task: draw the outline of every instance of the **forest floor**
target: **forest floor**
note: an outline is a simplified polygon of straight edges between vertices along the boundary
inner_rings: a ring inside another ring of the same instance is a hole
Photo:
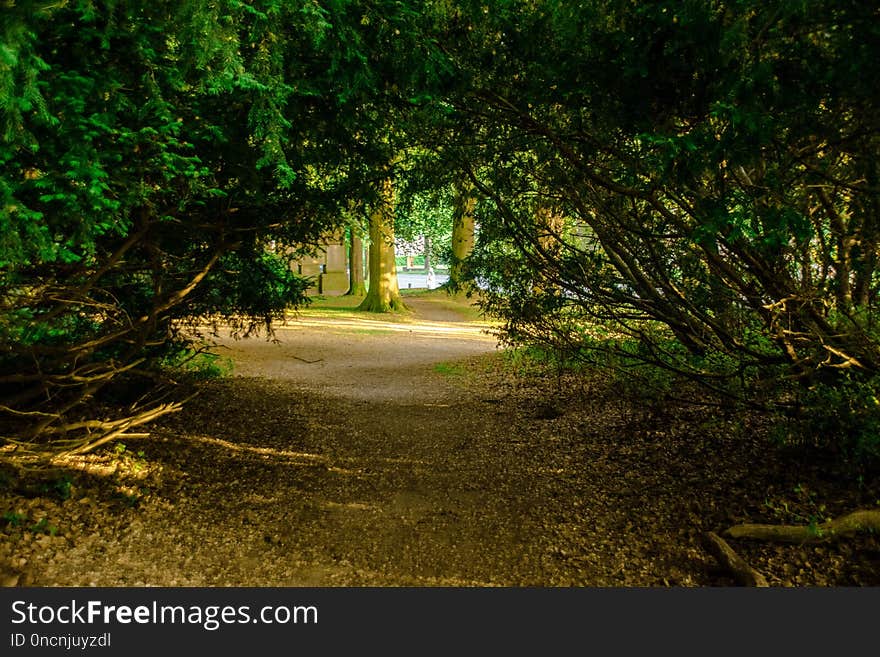
[[[698,404],[667,400],[646,401],[603,374],[557,374],[515,353],[502,352],[468,303],[436,293],[407,297],[413,312],[405,316],[363,316],[345,309],[346,300],[329,301],[278,328],[276,341],[221,339],[221,353],[234,365],[233,375],[191,384],[198,393],[181,412],[155,424],[148,439],[126,441],[65,464],[67,475],[42,495],[28,497],[0,488],[0,584],[45,586],[726,586],[734,583],[705,550],[700,536],[742,522],[805,523],[880,504],[880,481],[848,475],[769,446],[760,418],[730,416]],[[863,536],[820,545],[777,545],[731,540],[737,552],[776,586],[880,585],[880,536]]]

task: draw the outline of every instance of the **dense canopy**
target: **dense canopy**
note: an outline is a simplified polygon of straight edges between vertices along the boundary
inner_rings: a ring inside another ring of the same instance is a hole
[[[245,331],[303,302],[306,283],[284,259],[310,249],[324,232],[356,217],[383,216],[396,188],[402,233],[448,234],[449,221],[478,228],[475,249],[451,246],[457,284],[480,292],[486,311],[503,319],[509,342],[550,346],[565,359],[618,368],[653,385],[670,387],[679,378],[696,380],[723,397],[773,413],[783,433],[823,441],[864,457],[878,452],[880,344],[877,331],[880,231],[880,116],[875,81],[880,55],[880,13],[868,2],[726,0],[673,2],[509,0],[503,2],[354,0],[136,2],[125,0],[6,0],[0,21],[0,433],[6,441],[83,450],[177,407],[163,387],[169,369],[197,349],[181,328],[219,319]]]

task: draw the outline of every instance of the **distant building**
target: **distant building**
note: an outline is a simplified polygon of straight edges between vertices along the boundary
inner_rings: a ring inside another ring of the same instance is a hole
[[[313,284],[307,291],[311,294],[318,294],[326,296],[337,296],[345,294],[348,290],[349,284],[347,249],[344,238],[344,232],[340,230],[335,233],[329,234],[324,238],[314,256],[306,256],[292,262],[291,266],[296,273],[302,276],[313,278]]]

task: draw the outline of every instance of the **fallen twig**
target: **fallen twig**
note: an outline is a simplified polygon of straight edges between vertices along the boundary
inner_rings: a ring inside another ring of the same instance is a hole
[[[321,358],[312,360],[305,359],[297,356],[293,356],[291,357],[295,359],[308,364],[311,364],[323,361],[325,359]]]

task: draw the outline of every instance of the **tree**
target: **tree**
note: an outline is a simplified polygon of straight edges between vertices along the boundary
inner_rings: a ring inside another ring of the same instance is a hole
[[[476,204],[476,199],[468,185],[458,184],[456,191],[452,228],[451,247],[451,260],[449,285],[452,290],[460,287],[464,281],[464,273],[465,261],[473,250],[475,237],[475,226],[474,211]]]
[[[138,3],[78,1],[51,3],[24,0],[4,9],[2,17],[0,193],[0,436],[27,449],[88,450],[179,406],[153,384],[165,380],[164,367],[197,349],[186,326],[221,318],[245,333],[269,322],[303,299],[304,282],[264,246],[271,241],[295,251],[316,241],[324,230],[336,227],[339,210],[388,156],[382,139],[359,110],[368,105],[380,126],[383,52],[371,50],[374,32],[384,32],[401,3],[240,2],[236,0]]]
[[[379,199],[369,218],[369,260],[370,280],[368,293],[357,309],[372,312],[384,312],[399,311],[407,309],[399,292],[394,245],[394,188],[392,178],[387,178],[382,181]]]
[[[601,1],[579,7],[560,2],[516,3],[463,13],[444,43],[462,72],[461,83],[445,101],[456,110],[457,150],[484,204],[475,275],[490,283],[489,307],[506,318],[510,338],[550,342],[589,359],[610,348],[632,362],[647,362],[764,408],[792,411],[825,405],[822,437],[868,446],[879,419],[874,407],[880,352],[877,330],[877,288],[878,128],[875,98],[863,75],[878,61],[878,26],[871,10],[858,3],[724,2],[625,4]],[[539,235],[535,212],[542,206],[558,208],[567,221],[553,236],[553,253]],[[620,337],[617,341],[597,340],[588,327],[600,324]],[[534,286],[537,271],[553,285]],[[859,418],[858,423],[840,422],[839,417]]]
[[[364,244],[357,227],[351,226],[349,230],[349,289],[346,294],[353,296],[366,296],[366,289],[364,273]]]

